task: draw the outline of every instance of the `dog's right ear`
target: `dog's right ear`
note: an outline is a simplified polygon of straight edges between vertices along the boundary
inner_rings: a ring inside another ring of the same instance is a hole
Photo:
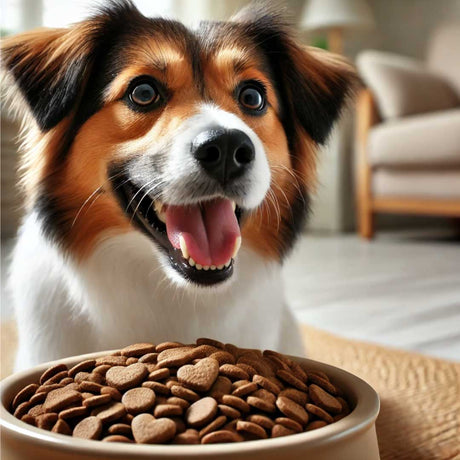
[[[2,43],[2,71],[9,77],[13,77],[6,84],[14,82],[18,90],[25,100],[40,129],[46,131],[52,128],[64,118],[71,111],[84,84],[85,76],[91,65],[91,46],[85,39],[82,23],[75,27],[68,29],[39,29],[7,38]],[[15,94],[11,94],[10,98],[14,100]]]
[[[107,49],[114,34],[119,33],[122,28],[141,15],[129,0],[112,0],[105,8],[101,8],[98,13],[88,20],[78,23],[69,28],[53,29],[38,29],[3,39],[1,47],[2,76],[5,86],[12,86],[6,92],[6,100],[14,105],[18,103],[17,90],[42,131],[47,131],[54,127],[76,108],[83,94],[92,69],[108,50]],[[21,111],[24,107],[14,107]]]

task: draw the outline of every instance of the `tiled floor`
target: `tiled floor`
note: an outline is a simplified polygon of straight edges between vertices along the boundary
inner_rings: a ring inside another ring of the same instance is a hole
[[[443,358],[460,360],[460,241],[445,234],[431,233],[414,234],[386,233],[371,242],[360,241],[355,235],[328,236],[305,235],[285,265],[285,278],[287,298],[299,321],[344,336],[422,352]],[[5,261],[12,245],[8,242],[2,244],[2,321],[12,317],[11,307],[4,289]]]
[[[352,235],[326,237],[322,236],[306,235],[285,265],[286,292],[289,304],[294,310],[299,321],[345,336],[420,352],[448,359],[460,360],[460,241],[446,234],[427,233],[414,235],[409,233],[387,233],[371,242],[365,242]]]

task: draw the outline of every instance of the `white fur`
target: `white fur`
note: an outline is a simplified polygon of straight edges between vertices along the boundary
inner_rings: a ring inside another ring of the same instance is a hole
[[[57,246],[50,244],[43,235],[36,215],[32,214],[25,221],[20,232],[12,263],[10,281],[19,329],[19,350],[16,362],[16,371],[42,362],[81,353],[114,348],[141,341],[160,342],[166,340],[177,340],[188,343],[204,335],[246,347],[269,348],[293,354],[304,354],[297,327],[289,310],[285,307],[280,264],[267,262],[243,244],[235,262],[235,272],[231,282],[220,288],[201,288],[175,283],[166,275],[154,243],[138,231],[116,236],[106,235],[88,260],[78,266],[63,255]]]

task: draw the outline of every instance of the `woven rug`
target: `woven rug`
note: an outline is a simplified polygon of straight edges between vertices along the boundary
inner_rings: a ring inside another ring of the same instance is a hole
[[[441,460],[460,459],[460,363],[453,363],[421,355],[342,338],[308,326],[302,326],[304,339],[311,358],[343,368],[359,376],[373,386],[381,397],[381,410],[377,423],[381,460]],[[15,328],[13,323],[2,324],[1,345],[1,374],[2,378],[11,373],[16,340]]]

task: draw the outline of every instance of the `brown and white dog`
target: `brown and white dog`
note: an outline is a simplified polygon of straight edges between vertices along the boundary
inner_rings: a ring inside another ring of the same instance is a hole
[[[297,328],[283,298],[281,263],[303,226],[315,173],[315,148],[325,141],[356,78],[352,68],[338,58],[319,50],[301,48],[281,15],[254,4],[227,22],[203,22],[197,30],[189,30],[177,21],[145,17],[128,1],[113,1],[89,19],[69,28],[36,30],[3,40],[2,67],[12,89],[8,97],[26,120],[21,182],[26,196],[26,214],[13,256],[10,280],[19,330],[19,349],[16,368],[31,366],[46,360],[143,341],[179,340],[188,343],[200,336],[209,336],[243,346],[274,349],[301,355],[303,351]]]

